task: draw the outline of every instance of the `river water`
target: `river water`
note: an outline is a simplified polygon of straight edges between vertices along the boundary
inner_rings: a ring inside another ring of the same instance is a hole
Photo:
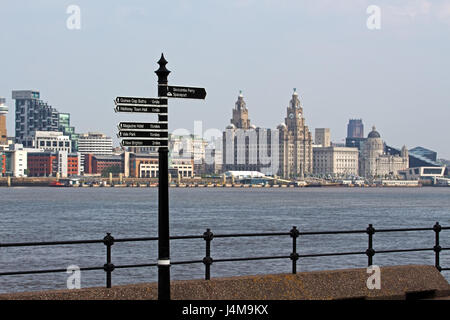
[[[450,188],[425,188],[290,188],[286,189],[196,188],[170,188],[171,235],[200,235],[209,227],[214,234],[261,232],[288,232],[294,224],[302,231],[346,230],[365,229],[371,222],[376,229],[400,227],[432,227],[436,221],[450,227]],[[0,242],[54,241],[63,240],[102,239],[108,231],[116,238],[157,236],[157,188],[0,188]],[[66,268],[70,265],[85,267],[103,266],[105,262],[105,246],[100,244],[41,247],[0,248],[0,272]],[[217,238],[212,241],[211,256],[216,259],[276,255],[289,255],[292,249],[290,236],[261,238]],[[347,251],[365,251],[367,247],[367,234],[300,237],[298,247],[300,254]],[[290,260],[214,263],[211,268],[211,277],[291,272]],[[46,289],[66,289],[67,273],[0,277],[0,292],[28,291]],[[434,231],[400,233],[379,233],[374,236],[374,250],[434,247]],[[153,263],[157,261],[157,242],[152,242],[115,243],[112,248],[112,261],[115,265]],[[341,256],[337,257],[305,258],[299,261],[298,271],[320,270],[367,266],[366,256]],[[204,239],[191,240],[175,240],[171,242],[171,261],[177,261],[202,259],[206,253]],[[375,254],[374,265],[418,264],[434,264],[434,252]],[[149,268],[117,269],[112,273],[113,285],[157,281],[157,270],[154,266]],[[172,279],[194,279],[203,277],[205,267],[201,264],[171,266]],[[82,271],[81,276],[81,287],[102,286],[106,283],[104,271]],[[441,247],[450,247],[450,230],[441,231]],[[450,250],[441,254],[441,267],[450,267]],[[450,272],[444,272],[445,277],[450,280]]]

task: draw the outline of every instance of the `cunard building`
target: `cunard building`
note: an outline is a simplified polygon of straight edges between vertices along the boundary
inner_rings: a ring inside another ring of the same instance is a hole
[[[287,110],[287,116],[284,123],[283,123],[278,126],[279,134],[279,162],[280,166],[279,175],[285,178],[302,178],[305,174],[312,173],[313,154],[312,147],[312,135],[305,123],[303,108],[295,88]]]

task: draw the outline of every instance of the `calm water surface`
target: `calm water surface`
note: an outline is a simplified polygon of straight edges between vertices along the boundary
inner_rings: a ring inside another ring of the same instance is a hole
[[[171,235],[201,234],[209,227],[215,234],[250,232],[288,232],[293,225],[304,231],[365,229],[370,222],[377,228],[408,227],[431,227],[437,221],[446,226],[450,226],[450,188],[324,188],[266,189],[198,188],[178,189],[172,188],[170,193]],[[157,236],[157,188],[19,188],[0,188],[0,242],[50,241],[63,240],[100,239],[109,231],[115,238]],[[67,268],[70,264],[82,267],[102,266],[105,262],[105,246],[101,244],[23,248],[0,248],[0,272],[54,268]],[[213,239],[212,244],[212,258],[219,258],[275,255],[290,255],[292,240],[288,237]],[[304,237],[299,239],[299,250],[302,254],[311,253],[345,251],[366,251],[367,234]],[[212,265],[212,277],[290,272],[290,260],[274,260],[270,261],[217,263]],[[0,277],[0,292],[26,291],[45,289],[66,289],[67,273],[45,275],[11,276]],[[137,242],[133,243],[116,243],[112,248],[113,264],[155,263],[157,257],[157,242]],[[434,232],[382,233],[374,235],[374,249],[432,247],[434,243]],[[299,270],[304,271],[366,266],[366,256],[310,258],[299,261]],[[171,242],[171,261],[203,259],[205,246],[203,240],[179,240]],[[383,265],[408,264],[434,264],[434,252],[396,254],[379,254],[374,257],[374,264]],[[156,268],[138,268],[134,269],[116,269],[113,273],[113,285],[118,284],[156,281]],[[185,279],[202,278],[204,270],[202,264],[173,266],[171,272],[173,279]],[[105,282],[104,271],[83,271],[81,281],[82,287],[103,286]],[[442,231],[441,246],[450,248],[450,231]],[[450,267],[450,250],[442,253],[441,263],[442,267]],[[445,276],[450,280],[450,273],[446,271]]]

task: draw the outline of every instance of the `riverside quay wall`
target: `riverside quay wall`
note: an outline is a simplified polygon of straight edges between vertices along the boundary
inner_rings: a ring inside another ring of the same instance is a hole
[[[120,178],[116,177],[112,178],[98,177],[82,177],[78,180],[83,186],[92,185],[100,185],[103,183],[109,186],[111,185],[118,186],[135,186],[140,185],[155,186],[158,182],[158,178]],[[0,177],[0,187],[11,187],[18,186],[23,187],[44,186],[48,186],[58,180],[64,182],[68,180],[67,178],[58,179],[54,177]],[[205,178],[195,178],[193,179],[181,179],[179,182],[186,184],[200,184],[205,185],[212,184],[214,185],[223,183],[223,179]],[[172,184],[176,184],[178,181],[176,178],[171,179]]]
[[[332,300],[355,299],[395,299],[399,300],[418,299],[433,299],[450,296],[450,285],[434,266],[420,265],[408,265],[406,266],[392,266],[380,268],[380,288],[369,289],[368,282],[370,275],[366,268],[309,272],[290,274],[247,276],[224,278],[218,278],[210,280],[194,280],[172,281],[171,286],[172,299],[177,300]],[[142,283],[142,284],[114,286],[110,288],[95,288],[4,294],[0,294],[0,300],[152,300],[157,299],[157,283]]]

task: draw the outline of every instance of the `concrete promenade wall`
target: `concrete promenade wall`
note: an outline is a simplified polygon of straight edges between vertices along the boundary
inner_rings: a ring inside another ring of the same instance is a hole
[[[416,299],[444,297],[450,295],[450,285],[434,266],[410,265],[404,266],[381,267],[381,289],[368,289],[366,284],[369,276],[365,268],[328,271],[308,272],[293,274],[264,275],[223,278],[218,278],[207,281],[201,280],[172,281],[171,286],[172,299],[177,300],[326,300],[349,299]],[[143,283],[142,284],[115,286],[111,289],[101,288],[88,288],[84,289],[4,294],[0,294],[0,299],[27,300],[146,300],[157,299],[157,283]]]

